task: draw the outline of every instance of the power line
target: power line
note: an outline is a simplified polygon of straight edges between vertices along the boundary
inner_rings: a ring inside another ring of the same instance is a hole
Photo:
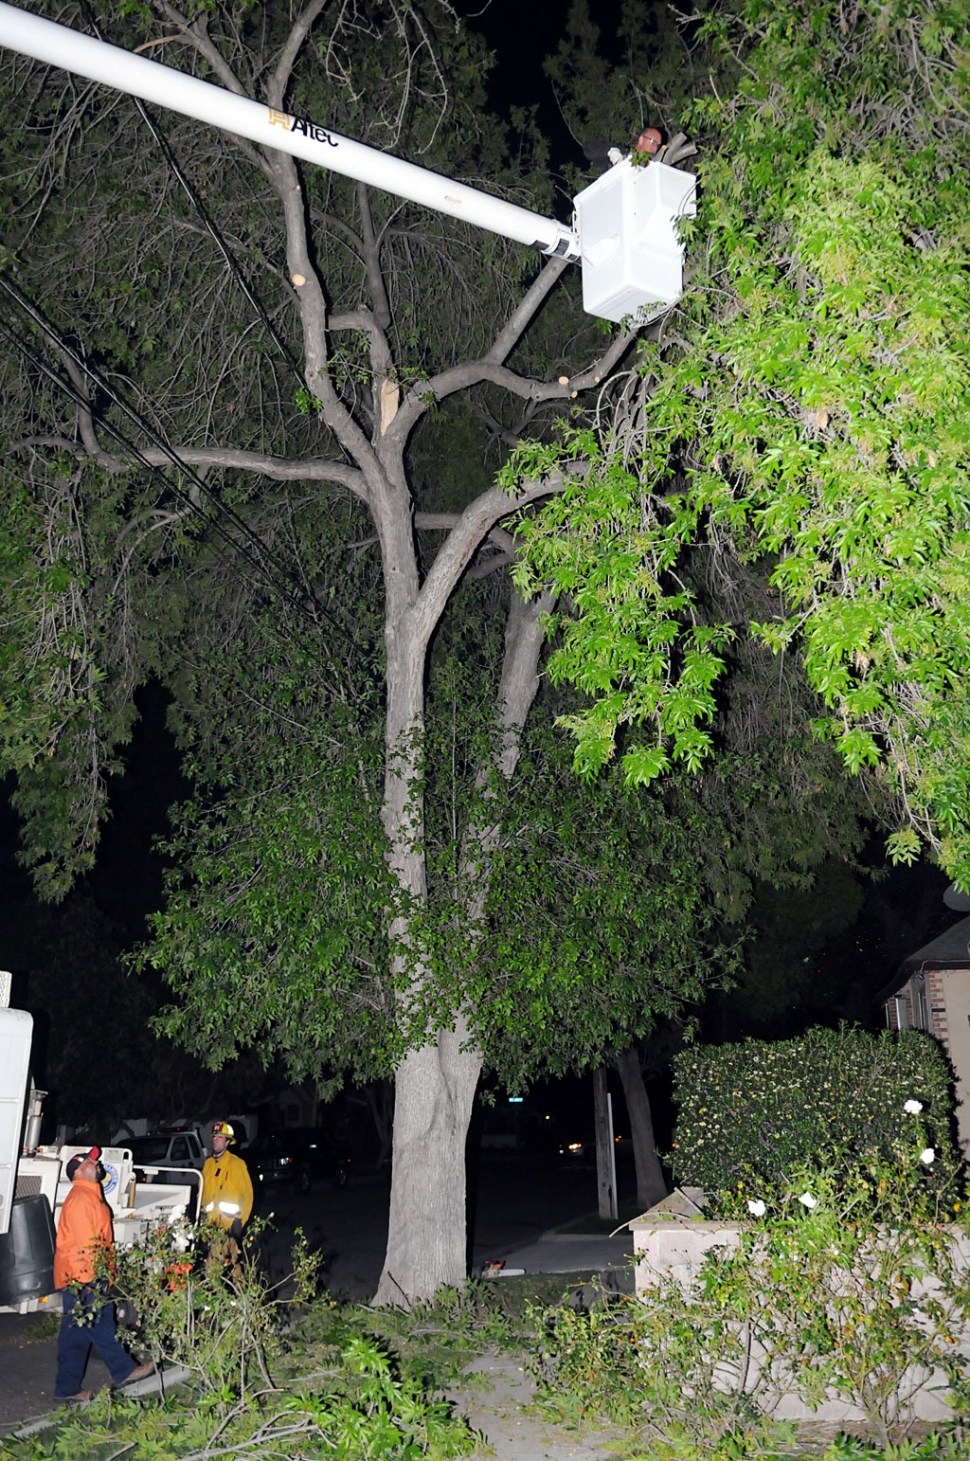
[[[132,97],[134,104],[207,230],[221,252],[230,272],[276,346],[283,360],[296,377],[301,387],[305,389],[305,380],[295,359],[274,325],[261,302],[245,277],[237,259],[195,188],[182,170],[162,126],[153,119],[140,98]],[[100,41],[105,39],[87,0],[81,0],[82,8],[95,35]]]
[[[182,170],[162,127],[154,121],[139,98],[132,98],[142,118],[225,261],[230,273],[258,317],[287,367],[295,376],[301,388],[305,388],[305,380],[296,361],[246,278],[231,248],[193,186]],[[109,396],[148,439],[213,502],[244,536],[258,545],[260,556],[274,560],[274,555],[220,499],[206,487],[204,482],[147,423],[144,418],[125,402],[82,360],[61,341],[34,308],[0,275],[0,284],[62,351]],[[302,600],[272,581],[262,564],[256,564],[274,589],[292,602],[305,617],[309,618]],[[314,607],[351,644],[356,643],[336,618],[311,594]],[[161,470],[143,458],[135,446],[124,439],[106,420],[103,424],[143,465],[154,471]],[[105,39],[87,0],[80,1],[91,30],[100,39]],[[50,377],[82,407],[90,410],[89,404],[76,397],[57,374],[48,370]],[[165,478],[166,483],[191,509],[205,516],[193,501]],[[240,546],[220,528],[223,536],[240,552]],[[284,574],[289,575],[285,565],[279,565]],[[251,555],[243,552],[248,561],[253,562]]]
[[[287,578],[288,570],[235,512],[224,504],[205,482],[154,429],[137,410],[128,404],[107,381],[62,340],[34,306],[0,272],[0,287],[28,317],[125,415],[137,428],[215,507],[257,551],[253,553],[228,532],[224,524],[206,514],[197,503],[153,463],[108,419],[101,422],[110,435],[144,468],[161,476],[166,486],[190,510],[210,526],[263,577],[269,586],[318,629],[317,613],[321,614],[351,643],[355,642],[336,618],[311,595],[315,613],[308,612],[304,599],[270,573],[266,560]],[[6,323],[0,320],[0,326],[16,349],[49,379],[81,409],[91,412],[90,403],[32,350]]]
[[[164,132],[152,118],[140,99],[134,97],[135,105],[199,216],[222,254],[231,274],[256,313],[287,366],[295,376],[301,388],[305,389],[305,380],[297,362],[277,330],[258,297],[245,277],[233,252],[191,183],[182,171]]]

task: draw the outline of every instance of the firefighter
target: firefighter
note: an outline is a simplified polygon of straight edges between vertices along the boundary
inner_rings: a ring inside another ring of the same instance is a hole
[[[243,1229],[251,1214],[254,1198],[252,1183],[246,1163],[228,1149],[236,1141],[232,1125],[225,1121],[217,1121],[213,1124],[211,1136],[212,1154],[203,1165],[201,1202],[202,1216],[227,1235],[223,1241],[217,1235],[210,1249],[210,1255],[221,1256],[227,1264],[232,1263],[234,1274],[238,1274],[238,1263]]]

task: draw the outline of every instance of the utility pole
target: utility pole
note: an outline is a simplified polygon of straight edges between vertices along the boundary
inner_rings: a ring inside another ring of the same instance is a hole
[[[605,1067],[600,1067],[593,1072],[597,1179],[599,1217],[618,1221],[618,1204],[617,1199],[615,1153],[611,1098],[607,1088],[607,1073]]]

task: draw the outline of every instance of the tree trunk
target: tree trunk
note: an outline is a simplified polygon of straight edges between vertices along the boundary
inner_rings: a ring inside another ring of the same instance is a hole
[[[408,1054],[396,1072],[392,1178],[387,1255],[374,1303],[393,1305],[428,1299],[443,1285],[462,1286],[467,1276],[465,1146],[482,1059],[477,1048],[464,1049],[470,1032],[464,1019],[459,1019],[454,1030],[440,1032],[434,1042]],[[502,732],[497,765],[504,778],[510,781],[518,760],[520,734],[538,687],[537,665],[544,637],[539,621],[552,602],[546,595],[528,604],[513,594],[506,632],[506,650],[498,694],[499,722]],[[491,856],[501,829],[496,822],[487,820],[487,814],[468,830],[462,865],[468,882],[467,911],[473,928],[482,917],[488,892]],[[385,808],[395,807],[384,823],[389,829],[407,824],[413,835],[419,813],[409,809],[407,798],[396,807],[392,797],[399,795],[403,756],[390,761]],[[410,865],[405,857],[391,863],[402,883]],[[423,879],[411,890],[424,892]]]
[[[463,1022],[453,1031],[440,1032],[435,1042],[407,1055],[397,1071],[388,1249],[374,1303],[396,1305],[431,1299],[442,1285],[460,1287],[466,1280],[466,1205],[465,1142],[482,1060],[477,1050],[460,1050],[468,1035]]]
[[[660,1162],[656,1152],[652,1116],[636,1045],[614,1057],[623,1087],[631,1127],[637,1183],[637,1199],[643,1212],[667,1196],[667,1188]]]

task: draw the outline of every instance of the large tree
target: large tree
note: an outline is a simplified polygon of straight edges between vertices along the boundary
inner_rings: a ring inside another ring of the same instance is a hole
[[[517,886],[521,919],[530,860],[556,827],[543,791],[511,841],[500,834],[534,696],[550,598],[489,589],[516,556],[503,522],[562,487],[573,469],[493,487],[489,455],[528,431],[538,440],[625,356],[634,333],[596,334],[559,282],[564,269],[268,151],[168,118],[19,58],[3,57],[5,270],[4,589],[10,652],[3,662],[3,738],[38,886],[55,897],[94,859],[110,774],[131,727],[133,687],[159,673],[177,698],[174,719],[200,797],[181,810],[177,836],[190,882],[176,887],[154,951],[184,999],[169,1023],[215,1062],[248,1041],[290,1053],[294,1070],[395,1069],[396,1097],[389,1247],[379,1298],[422,1297],[465,1276],[464,1141],[489,1024],[580,1060],[699,991],[706,976],[704,870],[668,807],[635,802],[603,856],[567,859],[525,944],[494,916],[495,888]],[[160,2],[106,20],[111,39],[432,165],[522,195],[530,133],[514,162],[484,107],[485,54],[446,12],[394,5],[225,10]],[[655,868],[650,890],[632,905],[629,855]],[[635,941],[660,932],[667,945],[661,965],[646,971]],[[589,818],[606,818],[612,793],[607,785],[588,798]],[[596,909],[596,878],[614,876],[613,906]],[[507,1041],[507,1069],[528,1059],[522,1038]],[[470,606],[444,620],[459,584]],[[426,711],[429,686],[437,698],[431,739]]]

